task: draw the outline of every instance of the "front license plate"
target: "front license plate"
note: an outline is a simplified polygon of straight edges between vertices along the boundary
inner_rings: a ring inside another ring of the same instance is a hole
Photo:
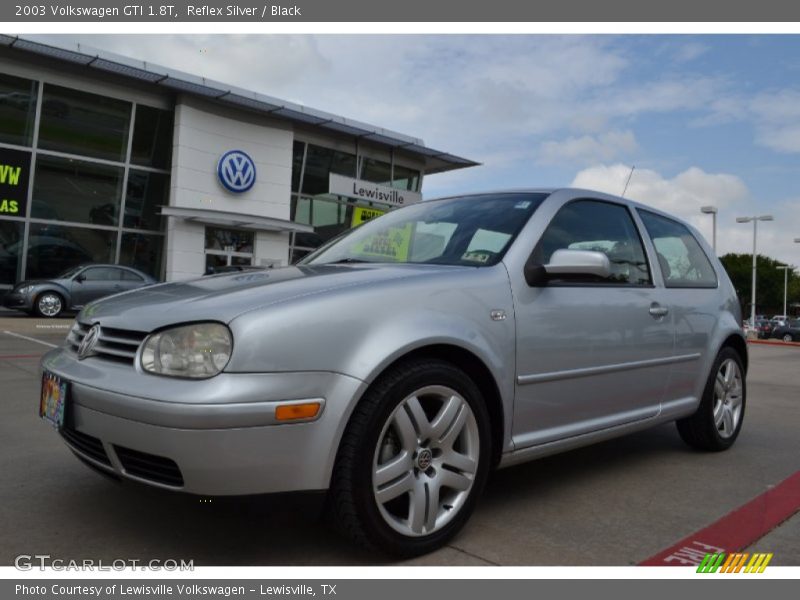
[[[63,427],[66,410],[68,383],[52,373],[44,372],[42,379],[39,413],[42,418],[48,421],[56,427],[59,428]]]

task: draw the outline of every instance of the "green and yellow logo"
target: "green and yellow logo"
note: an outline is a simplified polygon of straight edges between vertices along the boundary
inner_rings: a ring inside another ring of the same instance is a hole
[[[773,553],[753,553],[752,555],[747,553],[716,553],[714,554],[706,554],[696,571],[698,573],[737,573],[741,572],[746,573],[763,573],[773,556]]]

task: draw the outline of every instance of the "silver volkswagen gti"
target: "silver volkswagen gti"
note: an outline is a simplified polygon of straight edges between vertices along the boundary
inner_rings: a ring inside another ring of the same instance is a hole
[[[357,541],[404,557],[431,551],[455,535],[471,514],[489,471],[673,421],[681,437],[693,448],[710,451],[727,450],[739,436],[744,416],[747,355],[738,301],[728,276],[702,237],[687,223],[632,201],[585,190],[559,189],[492,193],[428,201],[393,211],[337,238],[291,268],[223,275],[154,286],[92,302],[80,312],[64,346],[44,356],[40,415],[54,423],[69,448],[87,465],[116,476],[169,490],[208,495],[231,495],[328,489],[328,507],[338,528]]]

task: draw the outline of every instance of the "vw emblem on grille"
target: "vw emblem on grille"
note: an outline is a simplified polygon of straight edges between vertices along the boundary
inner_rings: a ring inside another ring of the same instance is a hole
[[[82,360],[93,354],[93,350],[99,338],[101,328],[99,323],[98,323],[91,327],[81,342],[77,351],[77,356],[79,360]]]
[[[218,178],[221,184],[229,191],[235,193],[242,193],[247,191],[253,187],[256,177],[256,169],[255,164],[251,157],[244,152],[239,150],[231,150],[222,155],[218,162],[217,171]]]

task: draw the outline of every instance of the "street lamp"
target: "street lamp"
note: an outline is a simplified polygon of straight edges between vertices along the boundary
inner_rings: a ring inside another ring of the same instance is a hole
[[[758,221],[774,221],[773,215],[759,215],[761,216],[743,217],[736,217],[736,223],[744,223],[753,222],[753,241],[752,264],[752,278],[751,301],[751,326],[755,327],[756,303],[756,273],[757,269],[756,262],[757,234],[757,225]]]
[[[775,267],[780,270],[784,270],[784,288],[783,309],[782,313],[783,317],[787,317],[787,295],[788,277],[788,273],[791,267],[787,265],[779,265]]]
[[[701,212],[705,214],[712,214],[712,247],[716,256],[716,224],[717,208],[714,206],[701,206]]]

